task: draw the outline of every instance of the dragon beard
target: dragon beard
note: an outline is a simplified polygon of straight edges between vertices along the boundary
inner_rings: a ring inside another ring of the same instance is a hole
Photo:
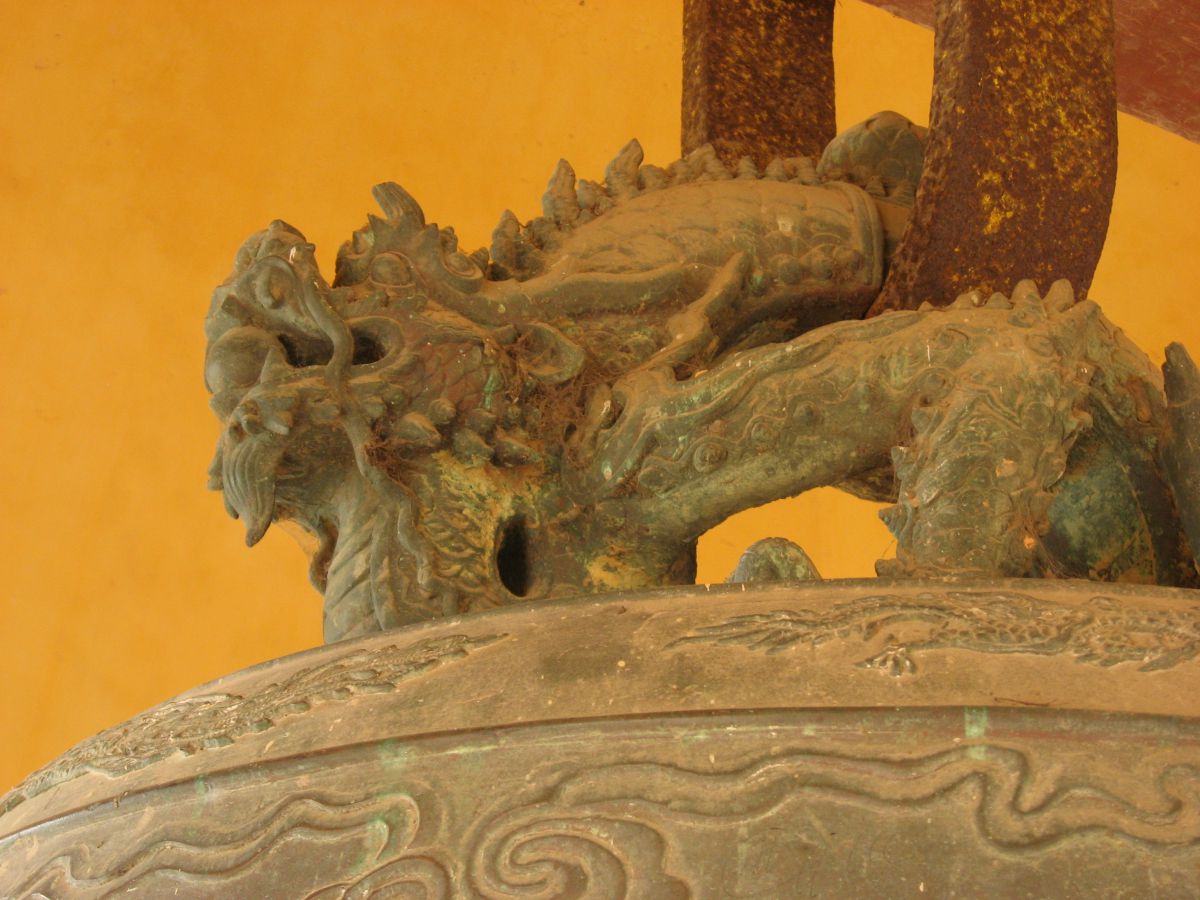
[[[263,432],[256,435],[228,436],[223,440],[221,476],[226,508],[230,515],[241,520],[246,528],[246,544],[253,547],[265,534],[273,520],[275,512],[276,474],[285,449],[283,439],[271,432]]]

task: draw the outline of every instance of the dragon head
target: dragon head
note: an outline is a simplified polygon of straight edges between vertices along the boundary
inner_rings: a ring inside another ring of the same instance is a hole
[[[511,469],[541,464],[521,426],[520,379],[510,346],[518,339],[516,331],[485,326],[453,310],[456,301],[478,290],[483,277],[480,260],[460,253],[452,231],[425,224],[419,206],[396,185],[382,185],[374,191],[388,218],[373,217],[340,251],[333,287],[319,274],[312,247],[298,230],[278,220],[246,241],[237,254],[232,274],[215,290],[207,321],[206,384],[222,430],[211,472],[211,487],[222,490],[229,513],[245,522],[248,544],[258,542],[273,521],[292,521],[314,539],[312,577],[327,598],[327,633],[337,637],[410,619],[458,611],[461,591],[447,588],[464,566],[446,558],[458,542],[470,546],[500,540],[493,522],[454,523],[427,513],[430,495],[472,485],[471,471],[486,461]],[[375,571],[362,578],[360,563]]]

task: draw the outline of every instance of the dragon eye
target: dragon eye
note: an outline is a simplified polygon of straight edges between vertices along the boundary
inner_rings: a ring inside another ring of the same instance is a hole
[[[370,278],[378,284],[397,286],[411,285],[413,281],[413,272],[411,263],[404,257],[399,254],[391,252],[386,252],[378,254],[370,265]]]
[[[246,390],[257,382],[267,355],[274,343],[272,336],[260,329],[248,325],[229,330],[209,347],[205,364],[205,378],[210,391],[216,393],[232,389]]]

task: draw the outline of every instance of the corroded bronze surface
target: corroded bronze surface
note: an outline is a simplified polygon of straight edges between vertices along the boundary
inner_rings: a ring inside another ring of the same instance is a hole
[[[774,158],[818,155],[835,133],[834,82],[832,44],[834,0],[684,0],[684,53],[682,143],[685,154],[711,143],[720,159],[731,166],[744,156],[763,167]]]
[[[1042,294],[1027,280],[1006,295],[964,294],[947,309],[926,308],[860,320],[879,290],[893,227],[920,165],[921,135],[901,117],[885,113],[833,141],[818,164],[802,159],[728,170],[707,147],[664,170],[643,164],[633,143],[610,164],[604,185],[581,181],[561,162],[543,199],[546,215],[523,226],[506,214],[489,251],[463,254],[452,232],[427,223],[416,201],[394,184],[376,188],[383,211],[342,248],[333,285],[326,284],[301,233],[279,221],[245,243],[228,280],[215,291],[209,318],[208,382],[224,428],[212,474],[253,543],[275,519],[292,519],[315,537],[314,580],[325,596],[325,630],[330,640],[434,617],[536,599],[691,582],[694,540],[735,511],[828,484],[894,503],[884,517],[899,542],[887,574],[1080,577],[1187,585],[1197,576],[1159,454],[1170,428],[1160,372],[1099,313],[1061,281]]]
[[[0,820],[0,896],[90,897],[131,890],[174,896],[360,896],[402,884],[429,897],[796,896],[796,885],[823,896],[947,895],[1032,893],[1057,897],[1109,894],[1183,896],[1200,889],[1200,732],[1190,714],[1200,682],[1200,604],[1190,592],[1069,582],[861,581],[802,586],[697,588],[521,607],[408,628],[275,661],[194,690],[81,745],[6,797]]]
[[[560,162],[534,221],[504,215],[489,249],[468,254],[396,184],[375,188],[382,210],[343,247],[330,285],[300,231],[277,221],[245,242],[209,310],[206,376],[222,431],[211,476],[253,544],[275,520],[291,520],[315,538],[312,577],[325,596],[329,646],[235,674],[176,698],[80,744],[0,799],[0,895],[11,896],[595,897],[1195,894],[1200,891],[1200,598],[1192,591],[1099,582],[1196,584],[1200,374],[1181,347],[1169,348],[1165,377],[1064,279],[1086,287],[1103,237],[1113,179],[1110,23],[1104,3],[945,2],[938,24],[937,90],[931,135],[894,113],[880,113],[808,157],[768,157],[825,141],[830,2],[734,4],[699,0],[688,5],[689,124],[706,143],[666,169],[645,165],[634,141],[591,183]],[[734,511],[828,483],[885,502],[898,553],[875,580],[824,583],[804,551],[778,538],[753,545],[726,586],[643,590],[692,579],[696,537]],[[767,102],[809,71],[814,104],[792,119]]]
[[[1108,0],[1067,0],[1050,4],[1027,0],[947,0],[937,6],[934,97],[924,171],[910,223],[872,312],[913,307],[924,301],[943,306],[965,291],[1006,292],[1023,278],[1045,285],[1064,277],[1085,295],[1106,235],[1116,170],[1116,115],[1113,73],[1111,12]]]

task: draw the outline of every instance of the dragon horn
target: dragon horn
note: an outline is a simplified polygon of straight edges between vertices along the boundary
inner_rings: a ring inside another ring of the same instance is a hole
[[[425,226],[425,219],[423,211],[415,199],[395,182],[385,182],[375,186],[372,190],[373,196],[389,221],[401,234],[408,235],[415,233]]]

